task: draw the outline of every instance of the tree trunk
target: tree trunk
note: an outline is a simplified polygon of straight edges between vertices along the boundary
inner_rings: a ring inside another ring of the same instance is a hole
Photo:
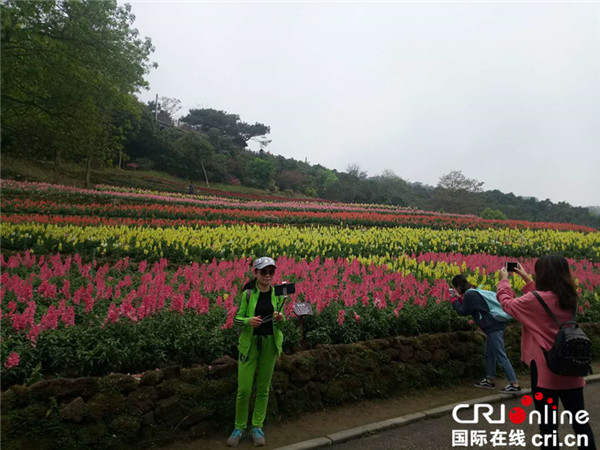
[[[55,154],[54,177],[54,183],[58,184],[60,180],[60,166],[62,149],[56,147]]]
[[[206,184],[207,188],[209,188],[209,183],[208,179],[207,174],[202,161],[201,160],[201,165],[205,176]]]
[[[87,158],[86,168],[85,187],[87,189],[91,188],[90,187],[91,164],[92,158],[93,157],[89,156]]]

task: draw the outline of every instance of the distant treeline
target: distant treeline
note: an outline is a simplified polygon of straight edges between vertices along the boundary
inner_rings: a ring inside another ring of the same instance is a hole
[[[407,182],[388,170],[377,176],[369,176],[356,165],[349,164],[346,171],[339,171],[270,153],[263,150],[256,152],[247,149],[246,144],[251,139],[258,139],[266,146],[269,127],[255,123],[256,136],[242,135],[241,131],[249,127],[236,115],[210,109],[192,110],[178,121],[178,129],[169,113],[160,107],[157,115],[154,102],[150,102],[136,128],[130,135],[124,147],[125,153],[141,168],[151,168],[200,182],[223,182],[267,189],[273,192],[288,191],[325,199],[345,202],[376,203],[415,207],[420,209],[481,215],[488,218],[498,218],[575,223],[600,228],[600,217],[592,215],[588,208],[574,207],[565,202],[554,203],[549,200],[528,199],[494,190],[485,192],[480,188],[483,183],[468,179],[459,172],[452,172],[441,179],[436,187]],[[163,99],[162,103],[171,105],[177,102],[171,99]],[[155,116],[159,117],[159,122],[155,122]]]
[[[114,1],[8,1],[0,3],[1,33],[1,114],[2,152],[54,161],[56,181],[63,161],[86,164],[86,184],[90,184],[91,167],[99,162],[128,169],[155,169],[201,183],[222,182],[266,189],[272,192],[295,192],[307,196],[346,202],[380,203],[414,207],[422,209],[474,214],[489,218],[502,218],[575,223],[600,228],[600,217],[591,214],[587,208],[518,197],[498,191],[483,191],[479,181],[467,179],[458,171],[443,176],[436,187],[407,182],[388,170],[377,176],[369,176],[358,166],[349,164],[344,172],[266,152],[270,127],[261,123],[247,124],[238,115],[212,109],[192,109],[178,121],[173,120],[181,101],[163,97],[159,102],[141,103],[134,94],[146,86],[145,74],[157,66],[149,60],[154,49],[149,38],[141,38],[132,25],[134,18],[128,5],[120,6]],[[248,149],[249,141],[256,141],[262,150],[255,152]]]

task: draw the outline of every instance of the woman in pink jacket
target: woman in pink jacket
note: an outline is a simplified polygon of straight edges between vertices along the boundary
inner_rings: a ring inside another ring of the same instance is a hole
[[[535,408],[544,416],[544,406],[549,404],[548,399],[552,399],[551,405],[558,405],[559,397],[565,409],[572,412],[574,418],[577,411],[584,410],[583,387],[585,383],[583,377],[557,375],[548,368],[543,351],[552,349],[559,328],[534,295],[532,291],[536,290],[560,323],[571,321],[573,309],[577,307],[577,297],[576,288],[566,259],[558,255],[539,257],[535,265],[535,283],[519,263],[515,272],[527,283],[522,290],[523,296],[516,298],[511,288],[506,268],[499,270],[500,279],[497,290],[497,298],[505,311],[522,324],[521,360],[530,366],[532,391],[542,393],[543,397],[540,401],[534,397]],[[579,449],[596,449],[594,438],[589,420],[584,424],[580,424],[574,419],[573,428],[577,435],[587,435],[588,445]],[[541,435],[550,435],[558,429],[558,424],[540,424]],[[553,449],[558,447],[544,446],[543,449]]]

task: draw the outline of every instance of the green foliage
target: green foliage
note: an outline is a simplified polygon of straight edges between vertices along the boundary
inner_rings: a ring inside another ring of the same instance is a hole
[[[250,179],[250,185],[254,187],[265,189],[273,185],[273,178],[275,173],[275,169],[273,164],[270,160],[256,157],[252,160],[248,169],[248,175]]]
[[[204,169],[212,173],[215,162],[215,151],[209,142],[200,133],[187,133],[178,137],[174,144],[174,150],[169,161],[171,172],[181,177],[188,179],[204,179]]]
[[[189,125],[194,129],[199,131],[208,132],[212,130],[218,130],[223,134],[231,138],[234,144],[245,149],[247,142],[251,139],[256,139],[260,141],[263,147],[269,143],[265,136],[270,133],[270,127],[263,124],[257,123],[252,125],[240,121],[239,115],[208,108],[206,109],[191,109],[188,114],[180,120]]]
[[[437,188],[445,189],[454,192],[462,191],[471,192],[481,192],[484,183],[474,179],[469,179],[460,171],[452,171],[440,177]]]
[[[456,315],[448,303],[429,303],[426,308],[410,304],[405,305],[397,317],[392,309],[388,308],[377,309],[371,305],[367,306],[356,305],[352,307],[343,308],[338,304],[333,304],[325,309],[319,314],[306,320],[304,325],[307,344],[310,348],[322,343],[349,343],[401,335],[409,336],[424,333],[431,333],[464,330],[470,329],[468,321]],[[342,308],[345,312],[343,325],[338,324],[338,314]],[[354,312],[360,317],[357,321],[354,316]]]
[[[501,210],[497,209],[486,208],[481,214],[481,217],[484,219],[507,220],[506,216]]]
[[[144,76],[152,66],[147,59],[153,50],[150,39],[139,39],[137,31],[130,26],[133,21],[129,6],[118,6],[116,1],[88,1],[10,1],[1,3],[2,29],[2,137],[5,149],[16,153],[41,155],[55,160],[58,168],[62,159],[84,161],[94,158],[105,160],[114,159],[130,120],[127,116],[134,117],[139,113],[133,93],[147,85]]]

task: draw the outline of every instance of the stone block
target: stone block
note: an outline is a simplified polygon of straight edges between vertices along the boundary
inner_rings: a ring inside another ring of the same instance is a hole
[[[70,422],[79,423],[83,420],[84,415],[85,411],[85,403],[81,396],[77,398],[61,408],[60,411],[60,416],[62,420]]]

